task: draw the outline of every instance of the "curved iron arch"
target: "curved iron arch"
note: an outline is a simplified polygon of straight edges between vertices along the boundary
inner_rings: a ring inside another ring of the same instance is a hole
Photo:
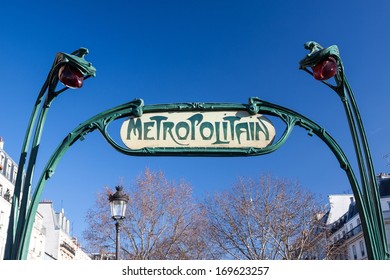
[[[283,145],[291,134],[295,126],[301,127],[308,131],[310,135],[316,135],[325,143],[335,156],[348,177],[359,211],[363,232],[365,237],[368,256],[375,259],[381,258],[375,250],[381,244],[375,244],[373,224],[370,220],[370,213],[364,200],[358,182],[351,166],[343,150],[326,130],[308,118],[290,109],[253,97],[251,97],[248,104],[214,103],[181,103],[150,105],[144,105],[143,99],[137,99],[105,111],[80,124],[67,135],[53,153],[46,165],[39,179],[31,199],[27,214],[27,218],[23,228],[22,235],[18,249],[18,259],[26,259],[27,255],[34,218],[38,207],[40,198],[46,183],[52,176],[61,158],[72,145],[79,140],[83,140],[88,133],[98,130],[114,149],[122,153],[133,156],[162,156],[166,155],[187,156],[255,156],[267,154],[275,151]],[[132,116],[139,117],[145,112],[210,111],[225,111],[227,110],[246,110],[252,114],[264,114],[280,118],[286,125],[286,129],[278,140],[268,147],[261,149],[252,148],[220,149],[215,148],[194,150],[177,149],[151,149],[129,150],[116,143],[108,132],[109,124],[116,120]]]

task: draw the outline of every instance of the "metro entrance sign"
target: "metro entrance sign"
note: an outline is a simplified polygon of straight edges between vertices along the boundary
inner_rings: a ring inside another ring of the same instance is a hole
[[[300,63],[300,68],[311,74],[335,91],[343,102],[353,138],[359,166],[360,184],[352,167],[342,149],[326,130],[308,118],[290,109],[253,97],[246,104],[234,103],[181,103],[145,105],[142,99],[136,99],[103,112],[82,123],[69,133],[53,153],[43,170],[31,197],[31,202],[26,201],[28,196],[23,196],[21,211],[18,210],[18,199],[14,198],[12,206],[15,214],[10,216],[10,224],[18,226],[9,226],[5,259],[27,259],[29,244],[35,216],[45,184],[52,176],[61,158],[70,147],[79,140],[84,140],[88,133],[98,130],[109,144],[116,150],[127,155],[138,156],[255,156],[267,154],[275,151],[285,143],[296,125],[306,130],[310,136],[315,135],[324,142],[334,155],[347,176],[358,208],[369,259],[389,259],[387,243],[377,185],[370,154],[361,119],[354,97],[344,74],[344,70],[337,46],[332,46],[325,49],[313,41],[304,44],[310,52]],[[49,106],[42,106],[34,137],[32,161],[28,163],[29,179],[21,193],[21,180],[17,180],[19,194],[29,194],[31,180],[43,125]],[[63,66],[62,60],[51,69],[54,74],[49,76],[37,100],[44,98],[48,87],[49,105],[62,90],[56,91],[58,66]],[[85,52],[76,52],[80,55],[72,65],[84,70],[85,78],[95,75],[95,69],[83,59]],[[276,131],[269,117],[281,120],[285,127],[276,138]],[[108,132],[111,122],[122,121],[120,132],[116,130],[114,137]],[[26,147],[32,133],[33,122],[29,125],[26,137]],[[37,102],[31,120],[34,121],[41,102]],[[22,150],[20,163],[24,163],[28,151]],[[324,80],[334,77],[336,84],[330,84]],[[19,164],[20,176],[23,172],[23,165]],[[115,139],[121,138],[121,143]]]
[[[196,112],[186,112],[154,113],[144,114],[140,117],[131,117],[123,123],[120,133],[122,141],[130,149],[153,148],[171,148],[184,147],[188,149],[207,148],[247,148],[252,147],[261,149],[271,144],[275,136],[275,129],[269,120],[260,114],[252,115],[245,111],[205,112],[200,111]]]
[[[316,135],[329,147],[346,173],[354,190],[358,190],[358,183],[346,156],[331,136],[321,127],[309,119],[298,113],[284,107],[255,98],[249,98],[249,102],[245,104],[221,103],[182,103],[151,105],[144,105],[143,99],[138,99],[113,108],[99,114],[82,123],[67,135],[51,156],[40,177],[32,196],[20,241],[17,259],[26,259],[33,225],[34,219],[45,184],[52,176],[61,158],[71,146],[79,140],[84,140],[88,133],[98,130],[112,147],[123,154],[137,156],[255,156],[270,153],[278,149],[289,137],[295,126],[301,127],[309,131],[309,135]],[[122,137],[125,143],[134,138],[138,141],[160,137],[164,139],[164,130],[166,130],[167,143],[162,147],[146,147],[141,145],[129,148],[114,140],[108,131],[109,125],[117,120],[125,120],[122,124]],[[216,143],[216,135],[210,146],[201,147],[196,145],[189,147],[177,145],[177,143],[168,145],[174,137],[190,139],[193,131],[194,138],[209,138],[216,133],[219,126],[219,141],[234,141],[239,144],[246,142],[246,138],[253,139],[251,146],[246,145],[233,147],[225,146],[213,147],[212,143]],[[265,116],[270,116],[278,118],[286,125],[284,132],[279,133],[279,138],[275,139],[275,132],[274,128]],[[256,147],[256,139],[263,140],[268,139],[260,147]],[[182,116],[176,120],[167,116],[176,115]],[[163,118],[167,122],[170,129],[164,128]],[[359,192],[355,201],[359,204]],[[229,120],[233,117],[237,117],[236,121]],[[161,123],[157,126],[156,117]],[[361,224],[365,223],[364,217]],[[161,132],[157,132],[159,126]],[[225,132],[221,128],[226,127]],[[150,121],[151,117],[154,123]]]
[[[45,184],[52,176],[61,158],[70,147],[79,140],[84,140],[88,133],[98,130],[112,147],[123,154],[134,156],[227,156],[255,156],[267,154],[275,151],[285,143],[292,132],[295,126],[305,128],[310,136],[315,135],[325,143],[335,156],[348,178],[359,209],[367,209],[354,171],[342,149],[326,130],[308,118],[290,109],[254,97],[246,104],[224,103],[183,103],[144,105],[143,99],[137,99],[101,113],[82,123],[67,135],[51,156],[40,177],[31,199],[19,247],[18,259],[26,259],[33,225],[34,219]],[[371,258],[377,258],[372,251],[377,245],[371,243],[375,239],[371,237],[372,230],[364,212],[361,221],[364,234],[370,237],[366,239],[367,252]],[[108,131],[110,124],[117,120],[122,120],[121,137],[125,145],[115,141]],[[279,137],[275,139],[276,131],[267,116],[275,117],[279,119],[286,125],[284,131],[279,133]],[[162,139],[163,145],[148,145],[147,141],[156,141],[157,137]],[[191,143],[192,138],[207,142],[202,144]],[[215,146],[217,142],[234,142],[234,146],[219,144]],[[139,142],[133,146],[129,141]]]

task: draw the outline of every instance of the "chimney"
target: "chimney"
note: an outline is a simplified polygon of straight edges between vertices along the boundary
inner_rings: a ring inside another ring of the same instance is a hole
[[[0,149],[3,150],[4,148],[4,142],[2,137],[0,135]]]

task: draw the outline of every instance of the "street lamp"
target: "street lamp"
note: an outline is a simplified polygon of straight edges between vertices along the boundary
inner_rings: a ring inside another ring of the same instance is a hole
[[[389,257],[383,219],[383,215],[381,207],[376,176],[368,143],[361,116],[352,90],[346,78],[342,61],[340,57],[338,47],[334,45],[326,48],[313,41],[310,41],[305,44],[305,48],[311,52],[304,57],[300,62],[300,69],[304,70],[336,92],[342,101],[348,122],[355,150],[360,176],[360,189],[353,189],[354,194],[358,201],[359,212],[368,252],[369,259],[388,259]],[[334,84],[327,81],[334,78]]]
[[[120,240],[119,236],[120,228],[120,222],[125,218],[126,206],[127,203],[129,199],[129,196],[123,192],[123,188],[122,186],[118,186],[116,187],[116,191],[114,194],[110,194],[108,199],[110,203],[111,213],[112,218],[116,221],[115,225],[116,231],[116,260],[119,260],[119,256]]]
[[[32,229],[32,221],[26,218],[31,206],[29,200],[31,190],[32,180],[44,125],[50,105],[58,95],[70,88],[74,89],[82,86],[84,80],[90,77],[95,76],[96,70],[91,63],[86,61],[84,57],[89,51],[85,48],[81,48],[70,54],[61,52],[57,54],[55,58],[46,80],[38,96],[28,123],[19,161],[9,221],[4,259],[22,259],[26,257]],[[58,89],[57,88],[60,81],[65,87]],[[29,153],[30,154],[27,162],[26,160]],[[27,169],[23,169],[27,163]]]

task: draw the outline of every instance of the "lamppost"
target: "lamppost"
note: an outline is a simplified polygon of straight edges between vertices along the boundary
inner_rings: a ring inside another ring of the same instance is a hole
[[[57,54],[55,58],[46,80],[39,93],[28,124],[23,144],[19,161],[14,193],[12,201],[4,259],[21,259],[22,255],[26,256],[28,246],[30,239],[32,227],[32,221],[26,219],[27,214],[30,210],[29,200],[31,189],[33,175],[44,125],[50,105],[59,94],[70,88],[74,89],[81,88],[85,79],[95,75],[96,69],[88,62],[83,58],[89,51],[85,48],[81,48],[70,54],[61,52]],[[56,90],[60,81],[66,87]],[[30,152],[26,171],[24,168],[26,164],[26,159]]]
[[[118,186],[116,187],[116,191],[114,194],[110,194],[108,199],[109,199],[111,211],[111,215],[114,220],[115,220],[116,236],[116,260],[119,260],[120,239],[119,235],[120,231],[120,222],[125,218],[126,206],[129,199],[129,196],[123,192],[123,188],[122,186]]]
[[[310,41],[305,44],[305,48],[311,52],[304,58],[300,62],[300,68],[312,75],[315,79],[320,81],[335,91],[342,101],[350,129],[360,175],[360,190],[352,190],[357,194],[361,194],[361,201],[358,201],[359,212],[368,252],[368,259],[388,259],[389,257],[383,219],[383,215],[381,207],[376,178],[369,147],[362,120],[356,101],[351,88],[346,78],[342,61],[340,57],[338,47],[334,45],[326,48],[313,41]],[[330,78],[334,78],[334,85],[328,82]]]

